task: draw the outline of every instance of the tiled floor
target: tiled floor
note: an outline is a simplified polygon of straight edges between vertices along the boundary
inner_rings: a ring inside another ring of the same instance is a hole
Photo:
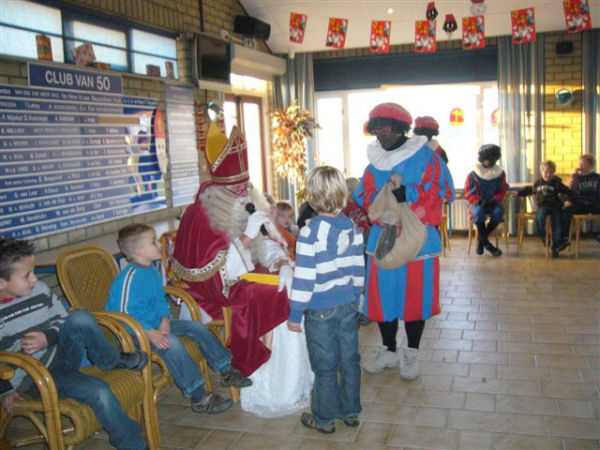
[[[207,449],[231,448],[282,449],[424,448],[429,449],[593,449],[600,449],[599,362],[600,334],[600,247],[592,240],[585,241],[579,260],[564,256],[556,260],[546,260],[540,244],[534,240],[528,241],[521,257],[516,257],[512,242],[509,252],[501,257],[466,255],[466,240],[453,239],[451,254],[442,260],[441,293],[443,313],[427,323],[420,351],[421,377],[413,382],[400,381],[398,370],[363,376],[361,427],[353,430],[338,422],[336,434],[325,436],[299,425],[299,415],[273,420],[264,420],[242,411],[238,404],[225,414],[207,417],[191,413],[186,400],[173,388],[160,397],[159,412],[164,448]],[[380,342],[375,324],[361,330],[361,353],[367,356]],[[104,436],[87,440],[80,448],[91,449],[109,448]],[[398,335],[404,345],[405,337],[402,329]]]

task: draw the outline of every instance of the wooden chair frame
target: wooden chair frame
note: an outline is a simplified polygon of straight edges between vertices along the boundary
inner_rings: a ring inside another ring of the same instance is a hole
[[[534,211],[527,212],[527,202],[529,197],[520,197],[520,208],[517,214],[517,255],[519,255],[522,249],[523,241],[525,234],[527,221],[536,221],[536,212]],[[549,259],[551,254],[551,246],[553,238],[551,223],[551,217],[547,215],[545,226],[545,238],[544,240],[546,259]]]
[[[442,253],[443,256],[446,256],[446,251],[450,252],[450,241],[448,219],[449,221],[449,206],[447,202],[443,202],[442,207],[442,214],[439,229],[441,239]]]
[[[27,398],[16,401],[13,405],[14,416],[22,416],[29,419],[37,429],[38,433],[9,443],[12,447],[41,443],[45,443],[50,450],[71,449],[101,428],[90,407],[81,404],[72,399],[59,400],[54,380],[46,368],[32,356],[21,352],[0,352],[0,379],[10,379],[14,374],[14,368],[21,368],[32,378],[39,391],[40,399]],[[160,449],[160,436],[156,408],[153,395],[151,366],[149,363],[141,372],[131,372],[131,376],[141,375],[144,385],[143,395],[139,404],[129,411],[135,419],[139,421],[144,431],[149,449],[154,450]],[[120,344],[122,351],[135,351],[134,341],[125,326],[131,329],[139,343],[140,350],[150,354],[150,343],[144,330],[136,320],[122,313],[103,313],[94,314],[99,324],[113,335]],[[4,438],[7,428],[12,417],[2,408],[0,412],[0,439]],[[72,420],[73,426],[62,423],[61,415]],[[41,413],[43,420],[38,417]]]
[[[506,221],[502,221],[497,227],[494,231],[495,241],[497,248],[499,245],[499,237],[503,237],[505,242],[506,251],[508,252],[509,245],[508,238],[508,229]],[[470,254],[472,243],[473,235],[477,242],[478,235],[478,231],[473,222],[469,207],[468,214],[469,214],[468,221],[468,247],[467,252],[469,256]],[[503,200],[503,208],[506,215],[508,205],[507,196]]]
[[[573,240],[572,239],[573,229],[575,229],[575,258],[578,259],[580,247],[580,235],[582,224],[582,222],[593,221],[600,221],[600,214],[593,214],[574,214],[572,217],[569,230],[569,241]],[[571,252],[571,246],[569,246],[568,252],[569,256]]]

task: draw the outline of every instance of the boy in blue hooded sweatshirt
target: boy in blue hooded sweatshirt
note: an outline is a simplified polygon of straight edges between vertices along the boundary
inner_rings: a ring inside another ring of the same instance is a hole
[[[307,346],[312,369],[315,375],[311,405],[312,413],[302,413],[301,424],[326,434],[335,432],[335,419],[340,417],[347,426],[355,427],[359,425],[360,403],[360,358],[358,350],[358,303],[364,283],[363,235],[348,217],[341,213],[345,205],[348,194],[345,180],[341,172],[329,165],[314,168],[307,177],[306,192],[309,204],[318,214],[300,230],[296,250],[297,257],[290,299],[290,314],[287,327],[292,331],[301,331],[301,320],[304,313]]]

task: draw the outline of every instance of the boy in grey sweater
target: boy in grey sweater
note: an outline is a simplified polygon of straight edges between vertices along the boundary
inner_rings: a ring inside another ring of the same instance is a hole
[[[53,376],[59,398],[72,398],[89,406],[109,435],[111,444],[120,449],[146,449],[139,425],[124,413],[119,402],[105,381],[80,372],[81,363],[86,357],[103,370],[122,369],[142,370],[149,358],[144,352],[121,353],[109,343],[93,315],[83,310],[76,310],[68,315],[60,302],[45,284],[37,280],[34,274],[34,247],[30,242],[13,240],[0,236],[0,351],[19,351],[29,354],[41,362]],[[19,369],[10,381],[0,381],[0,395],[3,407],[12,415],[12,403],[22,398],[22,393],[36,397],[40,395],[29,376]]]

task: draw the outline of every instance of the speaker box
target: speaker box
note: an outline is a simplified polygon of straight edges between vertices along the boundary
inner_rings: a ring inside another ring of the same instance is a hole
[[[264,40],[268,40],[270,33],[271,28],[269,24],[261,21],[253,17],[247,16],[238,15],[235,19],[234,26],[234,31],[245,36],[262,39]]]
[[[573,43],[570,41],[561,41],[563,42],[558,42],[556,45],[556,53],[559,54],[569,54],[573,52]]]

